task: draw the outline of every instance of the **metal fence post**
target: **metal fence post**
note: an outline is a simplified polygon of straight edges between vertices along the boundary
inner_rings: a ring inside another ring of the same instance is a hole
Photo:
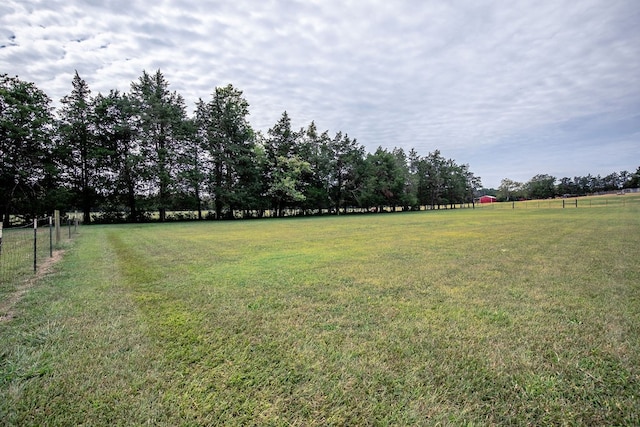
[[[33,228],[34,232],[33,249],[33,270],[35,274],[37,267],[37,219],[38,218],[34,219]]]
[[[50,256],[51,258],[53,255],[53,237],[52,222],[52,218],[53,217],[49,216],[49,230]]]
[[[3,224],[1,220],[0,221],[0,256],[2,253],[2,240]]]

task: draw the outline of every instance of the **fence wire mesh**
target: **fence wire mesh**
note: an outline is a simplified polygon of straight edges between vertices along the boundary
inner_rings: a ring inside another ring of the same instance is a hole
[[[51,218],[47,217],[32,221],[29,225],[0,229],[0,300],[7,294],[12,292],[20,282],[26,279],[29,275],[33,275],[39,266],[52,256],[56,246],[56,236],[55,227]],[[61,240],[70,238],[77,230],[77,225],[68,222],[60,225],[60,232]]]

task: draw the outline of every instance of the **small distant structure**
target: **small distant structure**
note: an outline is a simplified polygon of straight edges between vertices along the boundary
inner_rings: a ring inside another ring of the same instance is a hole
[[[494,203],[497,201],[496,197],[488,195],[484,195],[479,198],[479,203],[483,204],[490,203]]]

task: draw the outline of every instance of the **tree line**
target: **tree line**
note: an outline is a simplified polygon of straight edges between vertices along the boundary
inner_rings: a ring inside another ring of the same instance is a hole
[[[126,93],[113,89],[107,94],[92,95],[89,85],[76,72],[72,80],[72,91],[60,100],[60,108],[54,109],[50,98],[33,83],[0,74],[0,205],[3,223],[8,226],[13,216],[37,217],[56,209],[81,211],[85,224],[97,220],[105,222],[146,221],[155,212],[160,221],[171,219],[171,212],[186,210],[197,212],[197,218],[221,219],[264,216],[267,211],[279,217],[291,212],[307,214],[328,212],[338,214],[354,209],[373,211],[414,209],[424,206],[435,208],[473,202],[481,191],[481,181],[468,166],[443,157],[438,149],[423,156],[412,150],[379,148],[371,154],[347,133],[319,131],[313,121],[305,128],[293,129],[287,111],[265,134],[254,130],[249,122],[249,104],[241,91],[231,85],[216,87],[208,100],[199,100],[193,113],[189,115],[182,95],[172,90],[159,69],[156,73],[143,72]],[[506,197],[516,197],[522,186],[515,185]]]
[[[248,121],[249,105],[241,91],[231,85],[215,88],[209,100],[199,100],[192,115],[188,115],[184,100],[178,93],[170,91],[168,82],[159,70],[155,73],[144,72],[126,93],[115,90],[93,96],[87,83],[76,72],[72,82],[72,91],[61,100],[59,108],[55,112],[49,97],[32,83],[4,75],[0,76],[0,185],[3,222],[8,225],[12,215],[23,214],[34,216],[57,209],[75,208],[82,212],[84,221],[145,221],[153,211],[161,222],[167,220],[173,210],[193,210],[200,219],[207,217],[218,219],[262,216],[268,211],[280,217],[286,212],[311,213],[323,212],[342,213],[352,208],[380,211],[384,208],[411,209],[420,205],[439,206],[445,204],[471,202],[481,184],[467,166],[443,157],[438,150],[423,156],[412,150],[378,148],[374,153],[368,153],[356,140],[339,131],[333,135],[318,130],[314,122],[299,130],[293,129],[287,112],[264,134],[253,129]]]
[[[623,189],[640,187],[640,167],[633,173],[626,171],[614,172],[604,177],[597,175],[577,176],[572,178],[566,177],[559,179],[547,174],[540,174],[533,177],[527,182],[520,182],[509,179],[503,179],[498,189],[489,191],[490,195],[497,196],[497,201],[510,201],[528,199],[543,199],[559,197],[575,197],[623,190]]]

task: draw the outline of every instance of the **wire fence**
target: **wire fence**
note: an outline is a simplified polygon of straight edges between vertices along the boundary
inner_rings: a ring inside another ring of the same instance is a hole
[[[560,209],[583,208],[606,208],[640,206],[640,197],[633,195],[603,196],[592,196],[573,198],[559,198],[543,200],[527,200],[519,201],[497,202],[482,204],[479,203],[475,205],[482,208],[493,209],[515,210],[522,209]]]
[[[28,225],[18,227],[4,228],[0,225],[0,300],[5,293],[10,292],[19,283],[27,277],[34,274],[41,265],[54,255],[54,250],[65,240],[71,239],[73,235],[77,233],[78,222],[71,218],[64,221],[54,221],[54,217],[46,217],[34,220]]]

